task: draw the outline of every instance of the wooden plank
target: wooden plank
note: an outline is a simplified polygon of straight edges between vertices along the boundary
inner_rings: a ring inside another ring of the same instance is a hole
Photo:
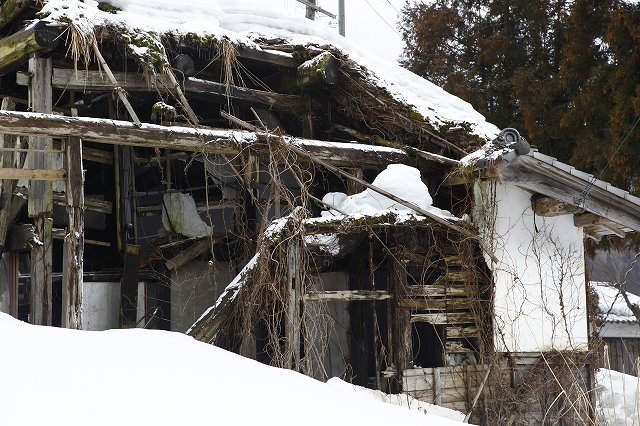
[[[27,61],[30,55],[37,53],[42,53],[50,51],[58,46],[60,35],[60,30],[56,27],[47,26],[47,22],[39,21],[22,30],[7,37],[0,39],[0,75],[5,74],[15,69]]]
[[[380,166],[408,161],[409,157],[405,151],[389,148],[347,143],[329,142],[271,135],[249,131],[176,127],[142,124],[139,128],[130,122],[105,119],[79,117],[75,118],[33,113],[21,112],[0,111],[0,125],[6,133],[30,136],[47,136],[57,138],[76,136],[88,141],[114,145],[149,147],[199,152],[206,154],[232,155],[250,148],[259,156],[269,156],[269,150],[266,142],[274,144],[288,143],[302,149],[315,157],[332,164],[339,165]]]
[[[462,327],[464,326],[448,326],[446,334],[448,338],[468,338],[479,337],[479,329],[474,326]]]
[[[438,298],[440,299],[424,297],[426,298],[419,298],[403,299],[398,302],[399,306],[403,308],[416,309],[441,310],[441,311],[453,309],[470,309],[472,305],[471,299],[465,298]]]
[[[110,165],[113,164],[113,153],[108,151],[93,148],[83,147],[82,153],[84,161],[90,161],[102,164],[106,164]]]
[[[410,319],[411,323],[420,322],[427,322],[433,324],[450,324],[471,323],[475,323],[476,319],[474,314],[469,312],[459,313],[448,313],[445,312],[441,313],[419,314],[413,314]]]
[[[303,112],[306,108],[306,104],[302,96],[283,94],[231,85],[227,87],[225,84],[191,77],[184,79],[183,90],[194,98],[209,101],[220,101],[229,98],[236,101],[253,105],[261,105],[268,108],[288,112]],[[63,69],[55,68],[52,82],[54,89],[94,92],[112,92],[116,86],[100,71],[75,71],[71,69]],[[155,92],[162,90],[173,92],[174,86],[167,75],[157,75],[157,81],[151,83],[140,73],[114,72],[113,74],[120,87],[130,93],[137,92]],[[17,84],[26,84],[29,76],[23,73],[18,73]]]
[[[341,290],[339,291],[311,291],[306,293],[303,297],[305,301],[360,301],[383,300],[391,299],[393,296],[390,292],[379,290]]]
[[[27,169],[5,168],[0,168],[0,179],[19,180],[24,179],[34,181],[58,181],[65,180],[66,176],[66,172],[63,170],[43,170]]]
[[[170,270],[176,270],[203,253],[215,243],[215,241],[208,238],[195,242],[189,247],[185,249],[180,251],[177,255],[170,259],[165,262],[165,266]]]
[[[82,329],[82,293],[83,271],[84,241],[84,176],[82,150],[82,141],[78,138],[73,137],[67,139],[65,143],[65,162],[67,174],[65,193],[66,197],[68,226],[63,245],[64,257],[62,276],[63,310],[62,325],[67,328]]]
[[[51,181],[30,180],[29,184],[28,201],[28,216],[33,219],[36,237],[39,241],[31,247],[31,285],[30,319],[33,324],[42,325],[51,325],[52,317],[52,222],[51,217],[53,206]],[[32,77],[30,87],[30,97],[33,111],[50,114],[52,110],[52,95],[51,78],[52,62],[51,58],[45,59],[36,57],[32,57],[29,62],[29,67]],[[34,152],[29,154],[29,166],[37,169],[48,170],[50,161],[47,154]],[[39,150],[49,150],[53,147],[51,138],[39,136],[30,139],[28,148]]]
[[[451,286],[437,285],[410,285],[406,286],[405,291],[407,297],[432,297],[430,298],[439,297],[464,296],[468,293],[464,288]]]

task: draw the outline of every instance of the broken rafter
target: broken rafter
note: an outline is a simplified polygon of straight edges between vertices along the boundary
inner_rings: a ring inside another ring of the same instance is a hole
[[[209,154],[232,155],[248,148],[254,149],[256,154],[265,156],[269,155],[269,149],[265,142],[286,141],[288,146],[296,146],[320,159],[333,164],[352,165],[357,164],[361,167],[378,167],[393,163],[402,163],[411,160],[406,152],[401,150],[367,145],[309,140],[271,134],[224,129],[210,129],[162,126],[143,123],[139,128],[130,122],[106,119],[65,117],[45,114],[5,111],[0,111],[0,127],[8,134],[35,136],[47,136],[57,138],[77,136],[84,140],[107,144],[159,148],[198,152]]]
[[[93,36],[92,44],[93,50],[97,60],[100,65],[105,71],[109,79],[113,85],[115,91],[127,110],[131,118],[136,125],[140,126],[141,123],[137,115],[133,109],[127,98],[124,90],[119,86],[117,81],[115,77],[110,68],[103,57],[99,49],[96,38]]]
[[[0,75],[5,74],[15,69],[27,60],[31,54],[38,53],[44,53],[56,48],[59,44],[60,33],[59,28],[50,26],[44,21],[39,21],[30,26],[7,37],[0,39]]]

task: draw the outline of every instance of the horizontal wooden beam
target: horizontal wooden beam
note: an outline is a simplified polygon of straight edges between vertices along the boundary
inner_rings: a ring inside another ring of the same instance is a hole
[[[556,199],[538,194],[534,194],[531,198],[532,209],[536,215],[544,217],[552,217],[570,214],[577,214],[585,211],[579,207],[556,200]]]
[[[27,60],[31,54],[48,52],[55,48],[59,45],[60,31],[57,27],[48,26],[46,22],[42,21],[38,21],[24,29],[7,37],[0,39],[0,75],[5,74],[15,69]]]
[[[340,165],[380,167],[392,163],[400,163],[408,161],[409,157],[405,151],[389,148],[357,144],[319,141],[271,135],[246,131],[223,129],[211,129],[161,126],[143,123],[139,128],[130,122],[95,118],[58,116],[46,114],[6,111],[0,111],[0,126],[6,134],[60,138],[76,136],[86,140],[105,144],[161,148],[197,152],[207,154],[232,155],[250,148],[258,155],[269,156],[269,144],[279,144],[283,141],[304,150],[314,156],[330,163]]]
[[[50,181],[65,180],[66,175],[64,170],[38,170],[28,169],[6,168],[0,168],[0,179],[6,179],[19,180],[24,179],[29,180]]]
[[[449,324],[472,323],[476,323],[476,318],[474,314],[470,312],[450,313],[442,312],[444,313],[416,314],[411,315],[410,320],[411,323],[420,322],[425,322],[433,324]]]
[[[233,85],[227,86],[221,83],[190,77],[184,80],[183,91],[195,98],[207,101],[214,100],[221,101],[228,97],[232,100],[244,103],[265,106],[269,108],[290,112],[300,112],[306,108],[306,104],[302,97],[294,95],[288,95],[272,92],[241,87]],[[52,85],[54,89],[96,92],[105,92],[114,90],[115,86],[106,76],[103,72],[66,69],[55,68],[53,72]],[[158,74],[156,82],[150,82],[140,73],[113,72],[114,76],[120,87],[129,92],[141,92],[172,91],[173,85],[167,76]],[[18,73],[16,82],[20,85],[27,85],[29,80],[25,73]]]
[[[387,291],[377,290],[342,290],[338,291],[311,291],[306,293],[302,298],[306,301],[322,301],[326,302],[331,301],[370,301],[391,299],[393,297],[391,293]]]
[[[590,186],[588,196],[584,197],[588,182],[571,175],[553,166],[539,161],[529,155],[522,155],[499,168],[499,172],[501,181],[511,183],[524,189],[544,195],[568,204],[582,207],[585,211],[607,218],[611,221],[633,230],[640,231],[640,206],[631,202],[595,185]]]

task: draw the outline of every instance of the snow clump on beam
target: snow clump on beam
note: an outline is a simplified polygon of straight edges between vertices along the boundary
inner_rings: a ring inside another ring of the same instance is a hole
[[[447,219],[458,219],[449,212],[433,206],[433,201],[428,189],[421,179],[420,171],[413,167],[402,164],[389,164],[387,168],[378,174],[372,185],[388,192],[403,200],[411,203],[440,217]],[[412,212],[414,210],[368,188],[361,192],[350,196],[340,192],[334,192],[326,194],[322,201],[333,207],[337,210],[324,211],[320,214],[324,217],[337,216],[342,212],[349,215],[375,215],[391,211]]]

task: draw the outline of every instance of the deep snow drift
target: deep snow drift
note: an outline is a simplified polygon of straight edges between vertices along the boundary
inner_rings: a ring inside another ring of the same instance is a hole
[[[28,325],[0,312],[0,335],[3,371],[0,386],[0,425],[172,425],[324,425],[356,424],[379,425],[462,425],[456,421],[380,402],[366,395],[335,386],[330,386],[295,372],[269,367],[177,333],[137,329],[96,332],[78,331]]]
[[[640,423],[640,380],[638,377],[625,374],[615,371],[602,368],[598,370],[596,374],[597,392],[597,424],[612,426],[638,426]]]

